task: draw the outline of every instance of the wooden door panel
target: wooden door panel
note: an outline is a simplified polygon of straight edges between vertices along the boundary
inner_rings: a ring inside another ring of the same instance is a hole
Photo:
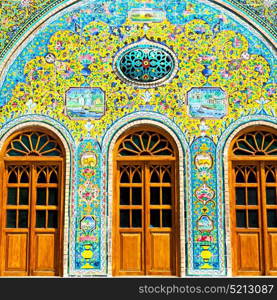
[[[172,248],[171,233],[150,232],[150,241],[151,246],[150,251],[150,270],[148,270],[152,273],[162,272],[163,273],[170,273],[175,272],[171,269],[173,268],[172,263],[172,252],[171,250]]]
[[[46,272],[47,274],[51,273],[55,273],[55,267],[56,247],[57,249],[56,241],[56,237],[55,233],[36,233],[35,236],[34,260],[34,267],[33,274],[40,273],[36,275],[42,275],[42,273]]]
[[[144,271],[143,264],[143,246],[142,233],[137,233],[133,232],[135,233],[121,233],[120,236],[120,272],[127,272],[138,273],[138,274]]]
[[[277,275],[277,233],[270,233],[268,234],[269,252],[270,253],[269,260],[269,272],[273,272],[275,273],[271,275]]]
[[[28,239],[28,233],[6,233],[6,240],[5,263],[5,275],[8,276],[13,275],[18,276],[19,274],[24,275],[26,275],[28,271],[27,264]]]
[[[256,275],[262,272],[261,264],[260,249],[260,240],[259,233],[238,233],[237,238],[238,242],[237,247],[237,254],[238,263],[237,261],[238,269],[238,274],[244,274],[244,275],[253,273],[253,275],[256,274]]]

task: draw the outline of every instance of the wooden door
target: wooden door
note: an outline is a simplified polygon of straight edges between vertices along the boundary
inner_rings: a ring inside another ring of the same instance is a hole
[[[173,161],[171,164],[164,162],[151,163],[146,166],[146,207],[145,211],[146,221],[146,225],[145,229],[146,235],[146,257],[147,275],[176,275],[176,256],[177,222],[175,188],[175,165]]]
[[[245,134],[237,140],[240,142],[234,144],[232,159],[231,204],[233,268],[234,275],[256,276],[257,275],[277,275],[277,162],[271,154],[277,153],[276,134],[258,130],[257,131]],[[247,159],[243,155],[246,151],[249,156]],[[247,149],[248,143],[250,145]],[[256,146],[257,150],[254,150]]]
[[[62,238],[63,184],[62,174],[63,170],[63,161],[60,157],[56,157],[12,156],[8,156],[4,157],[2,178],[3,186],[1,220],[1,276],[61,276]],[[35,137],[32,142],[36,142]]]
[[[145,146],[142,150],[143,155],[131,156],[133,155],[116,156],[114,184],[113,223],[113,276],[153,275],[176,276],[179,274],[178,267],[178,217],[176,187],[176,164],[175,157],[171,156],[165,150],[167,157],[163,157],[147,155],[146,145],[153,134],[148,131],[145,138],[144,131],[138,131],[137,136],[143,137]],[[119,148],[126,152],[127,147]]]

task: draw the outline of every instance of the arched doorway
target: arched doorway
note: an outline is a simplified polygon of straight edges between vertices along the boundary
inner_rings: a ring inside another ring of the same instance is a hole
[[[252,126],[238,133],[231,143],[229,153],[229,170],[231,170],[229,185],[232,241],[232,263],[233,275],[257,276],[266,275],[277,275],[277,130],[266,126]]]
[[[1,253],[1,276],[62,276],[63,209],[64,195],[64,164],[65,152],[59,139],[52,133],[42,128],[34,127],[13,133],[6,141],[2,150],[0,159],[1,167],[1,224]]]
[[[113,247],[112,258],[113,276],[163,275],[168,276],[179,276],[180,271],[179,256],[179,222],[178,199],[178,151],[174,141],[167,133],[156,126],[135,126],[121,135],[115,144],[113,156],[114,163],[113,206],[113,236],[112,243]]]

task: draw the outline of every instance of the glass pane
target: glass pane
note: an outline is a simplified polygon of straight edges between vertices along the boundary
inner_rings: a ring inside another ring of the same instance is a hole
[[[125,228],[130,227],[130,211],[128,210],[120,210],[120,227],[121,227]]]
[[[36,213],[36,228],[45,228],[46,226],[46,211],[42,210],[37,210]]]
[[[142,198],[141,200],[142,197],[141,196],[142,192],[141,194],[141,188],[137,187],[136,188],[132,188],[132,204],[135,205],[141,205],[142,201],[141,202]]]
[[[132,227],[142,227],[142,223],[141,210],[132,210]]]
[[[169,205],[171,204],[171,187],[162,187],[162,204]]]
[[[9,156],[23,156],[26,154],[22,154],[22,153],[15,150],[9,150],[8,153]]]
[[[268,227],[272,227],[276,228],[277,226],[277,210],[272,209],[268,209],[270,210],[267,210],[267,219]]]
[[[236,204],[239,205],[245,205],[246,201],[245,200],[245,188],[237,187],[236,190]]]
[[[276,189],[275,187],[266,187],[266,201],[268,205],[275,204],[277,204],[277,200]]]
[[[172,227],[172,214],[171,210],[162,210],[162,227]]]
[[[49,143],[45,144],[43,148],[41,149],[42,153],[47,151],[50,150],[55,150],[56,146],[56,143],[54,142],[47,142]]]
[[[55,150],[51,150],[50,152],[46,153],[45,153],[42,155],[49,156],[60,156],[60,152]]]
[[[26,172],[23,172],[21,175],[20,182],[23,183],[28,183],[29,182],[29,178]]]
[[[58,180],[56,172],[53,171],[51,174],[50,179],[50,183],[58,183]]]
[[[160,204],[160,188],[158,187],[150,187],[150,204],[153,205]]]
[[[19,191],[19,204],[22,205],[28,205],[29,189],[30,188],[20,188]]]
[[[133,175],[133,183],[141,183],[141,177],[139,171],[136,171]]]
[[[7,210],[7,214],[6,227],[9,228],[16,228],[16,210]]]
[[[132,140],[136,146],[137,145],[140,149],[141,141],[140,143],[140,139],[137,135],[133,135],[132,138]]]
[[[150,137],[148,134],[142,134],[141,138],[142,136],[142,141],[145,149],[147,149],[147,145]]]
[[[17,188],[8,188],[8,199],[7,204],[10,205],[16,205],[17,203]]]
[[[18,227],[21,228],[28,228],[28,210],[19,210],[19,220]]]
[[[17,174],[16,176],[15,172],[11,172],[9,178],[8,182],[11,183],[17,183]]]
[[[58,211],[54,210],[49,210],[48,213],[48,228],[57,228],[58,226]]]
[[[257,188],[253,187],[255,188],[248,188],[248,205],[257,205],[258,203],[258,199]]]
[[[259,227],[258,214],[258,210],[249,210],[248,213],[248,227],[253,228],[257,228]]]
[[[49,194],[48,205],[58,205],[58,188],[49,188],[48,190]]]
[[[126,150],[121,150],[120,153],[121,156],[132,156],[135,154],[133,152]]]
[[[237,210],[236,213],[236,226],[242,228],[246,228],[246,211],[244,210]]]
[[[130,188],[126,187],[120,187],[120,205],[130,205]]]
[[[151,209],[150,212],[150,227],[160,227],[160,210]]]
[[[37,188],[37,205],[46,205],[46,188]]]

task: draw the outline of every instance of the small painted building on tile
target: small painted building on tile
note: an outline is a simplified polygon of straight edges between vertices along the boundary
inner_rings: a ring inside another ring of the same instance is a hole
[[[158,276],[277,276],[277,109],[276,86],[276,3],[259,1],[253,8],[248,0],[211,1],[207,0],[182,0],[50,1],[1,1],[0,134],[0,276],[61,276],[65,277]]]

